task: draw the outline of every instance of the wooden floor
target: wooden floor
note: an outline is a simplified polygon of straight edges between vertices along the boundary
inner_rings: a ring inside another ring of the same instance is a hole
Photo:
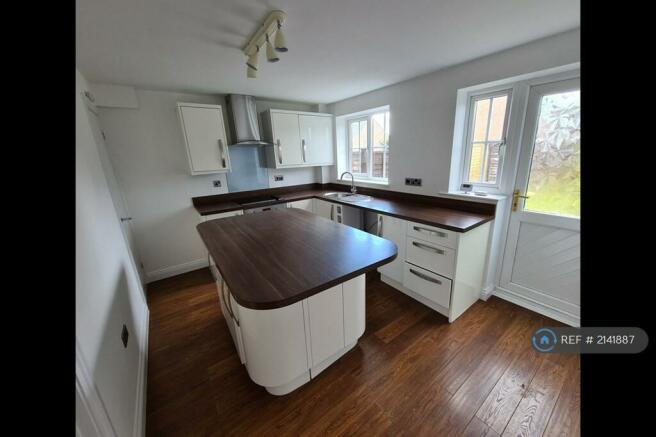
[[[366,331],[356,347],[314,379],[296,391],[281,397],[271,395],[250,380],[244,367],[240,364],[218,304],[218,297],[209,270],[204,269],[151,284],[148,288],[150,323],[147,413],[147,432],[148,436],[261,435],[422,435],[513,436],[522,435],[579,436],[579,358],[575,355],[538,354],[530,345],[530,334],[539,326],[560,326],[559,323],[494,297],[487,302],[479,301],[450,326],[445,318],[383,283],[373,274],[367,281]]]

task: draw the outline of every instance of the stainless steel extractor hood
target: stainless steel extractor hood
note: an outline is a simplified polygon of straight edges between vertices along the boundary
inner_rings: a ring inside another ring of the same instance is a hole
[[[234,94],[226,95],[227,110],[232,141],[232,146],[243,145],[265,145],[270,144],[261,140],[255,100],[253,96]]]

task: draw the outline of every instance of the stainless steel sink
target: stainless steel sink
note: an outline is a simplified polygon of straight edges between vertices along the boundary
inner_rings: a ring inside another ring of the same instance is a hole
[[[323,197],[331,198],[337,200],[349,202],[353,202],[370,201],[373,197],[366,195],[349,193],[345,192],[330,192],[323,195]]]

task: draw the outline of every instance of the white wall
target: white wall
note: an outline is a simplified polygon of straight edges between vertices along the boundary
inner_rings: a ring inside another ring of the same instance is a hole
[[[580,61],[580,30],[574,30],[527,44],[390,86],[329,105],[329,111],[338,116],[390,104],[390,177],[388,189],[405,192],[432,195],[448,190],[457,89]],[[419,177],[424,181],[421,187],[404,186],[404,177]],[[332,180],[336,179],[337,170],[333,167],[330,171]]]
[[[149,281],[181,273],[207,265],[206,251],[195,227],[200,221],[191,201],[191,197],[227,193],[226,175],[222,174],[195,176],[189,174],[184,142],[176,109],[176,102],[188,102],[226,105],[224,95],[209,95],[187,94],[147,90],[136,90],[138,109],[112,108],[100,108],[100,120],[105,133],[108,150],[126,199],[128,210],[133,219],[131,223],[140,258]],[[307,168],[301,169],[269,170],[270,186],[283,186],[317,182],[322,177],[319,169]],[[290,102],[256,101],[258,113],[272,107],[305,111],[317,110],[315,105]],[[283,174],[285,179],[281,182],[273,182],[273,174]],[[221,180],[222,188],[213,187],[212,180]],[[227,111],[223,112],[227,127]]]
[[[143,407],[147,346],[148,310],[140,281],[129,254],[128,247],[121,231],[119,218],[114,207],[82,93],[89,87],[82,75],[76,71],[76,348],[76,380],[80,398],[87,400],[99,399],[92,412],[98,422],[107,417],[116,433],[121,436],[142,435],[145,424]],[[121,330],[124,323],[130,333],[126,349],[121,342]],[[88,429],[88,424],[78,427]]]

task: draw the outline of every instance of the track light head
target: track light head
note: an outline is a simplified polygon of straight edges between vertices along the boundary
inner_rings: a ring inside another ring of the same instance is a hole
[[[277,62],[280,60],[274,48],[269,39],[268,33],[267,35],[266,33],[266,37],[267,49],[266,47],[267,60],[270,62]]]
[[[274,43],[275,49],[275,50],[279,52],[287,52],[288,50],[283,32],[282,33],[281,24],[279,20],[277,22],[278,31],[277,29]]]
[[[256,50],[252,52],[248,58],[247,65],[250,69],[257,71],[258,69],[259,50],[259,46],[256,46]]]

